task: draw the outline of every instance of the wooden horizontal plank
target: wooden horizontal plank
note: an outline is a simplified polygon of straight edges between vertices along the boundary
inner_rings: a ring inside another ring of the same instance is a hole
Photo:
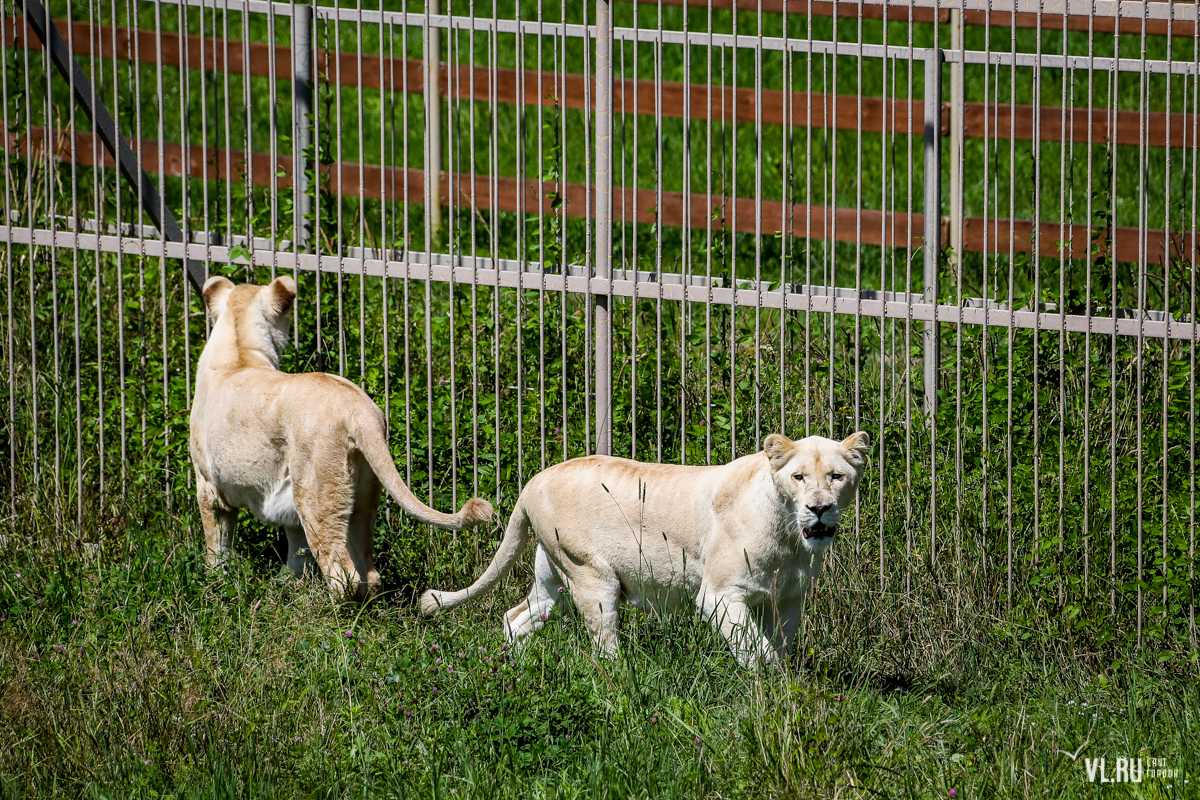
[[[62,19],[53,21],[78,55],[90,57],[96,52],[103,58],[194,69],[270,77],[272,55],[277,79],[290,81],[292,76],[290,47],[209,37],[139,29],[135,34],[131,29],[111,26],[94,26],[85,22],[68,22]],[[362,57],[362,87],[413,92],[423,92],[423,66],[421,60],[383,57],[364,53]],[[347,86],[358,86],[358,53],[315,50],[314,67],[321,79]],[[40,50],[42,46],[39,38],[30,35],[22,17],[9,16],[3,21],[6,46]]]
[[[617,221],[723,231],[772,236],[781,231],[794,238],[914,248],[922,246],[923,215],[867,209],[835,208],[761,200],[759,222],[754,199],[663,191],[661,208],[657,208],[655,190],[614,187],[613,219]],[[591,216],[594,201],[586,184],[544,182],[528,179],[442,174],[439,179],[440,202],[453,207],[553,215],[553,201],[562,199],[561,212],[576,219]],[[256,186],[271,187],[273,173],[278,188],[291,188],[292,157],[278,156],[273,165],[269,154],[195,147],[144,140],[138,146],[144,170],[157,174],[161,166],[167,175],[212,180],[250,181]],[[328,166],[323,179],[341,196],[416,202],[424,196],[425,177],[422,170],[349,162]],[[1034,225],[1031,221],[970,217],[963,219],[963,249],[968,252],[1032,253]],[[1169,236],[1162,230],[1147,230],[1140,239],[1136,227],[1116,227],[1112,237],[1118,262],[1160,264],[1169,252],[1190,257],[1197,241],[1191,234]],[[1087,256],[1093,230],[1087,226],[1041,222],[1036,243],[1041,256],[1052,258],[1068,253],[1076,259]],[[85,166],[114,164],[93,134],[77,133],[73,137],[60,133],[55,136],[55,157]],[[11,135],[6,139],[10,151],[24,155],[44,153],[46,130],[35,127],[28,136]],[[948,220],[943,216],[941,228],[942,245],[949,240]]]
[[[665,117],[731,122],[754,123],[760,101],[762,124],[858,131],[870,132],[921,135],[924,118],[923,101],[763,89],[760,96],[750,87],[711,87],[701,84],[664,83],[661,88],[661,114]],[[578,75],[441,64],[441,95],[458,99],[575,108],[594,107],[594,80]],[[1065,116],[1062,107],[1044,106],[1040,111],[1040,140],[1104,143],[1115,133],[1118,144],[1165,147],[1169,131],[1172,147],[1196,147],[1196,114],[1171,113],[1158,112],[1116,111],[1115,131],[1110,129],[1110,111],[1102,109],[1067,108]],[[232,74],[270,75],[270,46],[251,42],[248,62],[241,42],[164,33],[161,38],[163,64],[223,71],[226,65]],[[416,93],[423,92],[423,63],[418,60],[363,55],[361,85],[356,52],[335,54],[318,49],[316,67],[324,79],[342,85]],[[158,39],[153,31],[139,31],[136,37],[127,29],[101,25],[97,43],[87,22],[70,25],[75,53],[89,57],[96,49],[104,56],[157,64]],[[965,102],[964,107],[964,136],[976,138],[987,138],[1029,140],[1034,139],[1034,106]],[[618,113],[658,115],[660,93],[652,80],[617,79],[614,84],[614,105]],[[37,37],[26,38],[26,27],[15,17],[5,19],[6,44],[41,48]],[[275,46],[276,74],[280,80],[291,80],[290,50]],[[942,103],[941,130],[948,133],[950,104]],[[60,31],[68,26],[59,20]]]

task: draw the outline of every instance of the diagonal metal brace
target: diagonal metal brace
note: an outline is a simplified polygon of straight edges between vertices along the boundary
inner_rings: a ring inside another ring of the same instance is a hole
[[[73,87],[75,99],[82,108],[108,152],[115,159],[121,174],[140,194],[143,210],[167,242],[185,242],[184,234],[173,214],[166,206],[153,182],[137,162],[136,155],[125,138],[117,133],[115,120],[100,98],[94,95],[92,87],[81,66],[71,53],[66,41],[50,19],[46,10],[39,0],[22,0],[28,24],[47,50],[56,69]],[[203,265],[198,261],[185,258],[186,273],[197,293],[202,289],[205,278]]]

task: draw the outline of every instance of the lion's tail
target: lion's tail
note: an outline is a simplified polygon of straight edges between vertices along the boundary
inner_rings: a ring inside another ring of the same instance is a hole
[[[466,589],[455,592],[428,590],[421,597],[420,603],[421,613],[431,614],[438,610],[454,607],[474,597],[490,591],[501,580],[507,575],[530,540],[531,524],[522,501],[518,500],[517,506],[512,515],[499,549],[489,565],[478,579]]]
[[[369,465],[394,501],[409,515],[424,523],[451,530],[461,530],[483,524],[493,517],[493,509],[490,503],[480,498],[470,498],[456,514],[442,513],[428,506],[412,493],[401,477],[395,466],[380,427],[369,422],[360,425],[356,437],[356,445],[363,454]]]

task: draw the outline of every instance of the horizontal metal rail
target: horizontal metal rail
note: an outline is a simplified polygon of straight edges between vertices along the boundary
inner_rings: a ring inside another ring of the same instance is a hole
[[[1089,332],[1093,334],[1200,341],[1200,324],[1165,319],[1159,314],[1128,318],[1125,308],[1110,316],[1079,315],[928,303],[888,299],[887,293],[838,289],[835,294],[808,294],[786,291],[630,280],[625,272],[610,279],[523,270],[424,262],[423,254],[410,253],[403,259],[365,258],[348,255],[299,254],[274,250],[252,250],[250,257],[231,257],[233,247],[198,243],[187,244],[151,239],[0,225],[0,243],[125,254],[140,257],[205,260],[218,263],[272,267],[277,270],[299,270],[505,288],[642,298],[694,303],[907,320],[1050,331]],[[474,261],[468,258],[442,257],[452,261]]]
[[[879,10],[886,6],[891,10],[891,19],[904,19],[909,9],[923,22],[937,21],[946,23],[951,8],[962,8],[973,24],[983,24],[982,15],[993,14],[992,25],[1003,26],[1016,14],[1018,27],[1033,27],[1028,18],[1035,17],[1040,10],[1045,28],[1054,29],[1053,18],[1083,19],[1085,31],[1089,15],[1098,21],[1121,20],[1121,32],[1140,33],[1142,24],[1175,22],[1174,35],[1186,35],[1187,24],[1197,21],[1196,5],[1192,3],[1148,2],[1100,0],[1053,0],[1040,4],[1035,0],[947,0],[913,0],[906,2],[891,0],[862,0],[863,17],[880,18]],[[752,11],[759,7],[765,12],[803,14],[810,10],[807,0],[738,0],[738,10]],[[317,7],[317,17],[348,21],[381,22],[379,11]],[[239,0],[238,5],[251,12],[266,13],[271,5],[278,16],[291,14],[291,4],[258,0]],[[224,10],[226,0],[162,0],[160,2]],[[424,19],[426,15],[419,12],[382,12],[387,21],[402,24],[422,24],[402,19]],[[858,1],[839,0],[836,4],[838,16],[857,16]],[[835,2],[811,2],[812,13],[817,16],[833,16]],[[710,0],[663,0],[664,4],[708,7]],[[428,15],[434,27],[449,27],[448,15]],[[712,0],[712,8],[733,9],[735,0]],[[1166,34],[1165,25],[1155,25],[1146,33]],[[1097,32],[1111,32],[1112,28],[1097,27]],[[659,0],[637,0],[641,3],[657,3]],[[1125,28],[1130,21],[1139,27]]]
[[[646,43],[725,48],[924,61],[930,49],[848,42],[829,42],[820,40],[642,28],[614,27],[613,41],[634,41]],[[316,17],[323,20],[335,20],[349,24],[383,24],[451,30],[506,33],[551,37],[595,38],[594,26],[409,12],[383,12],[342,8],[316,7]],[[943,50],[944,62],[1058,69],[1087,69],[1157,74],[1200,75],[1200,66],[1188,61],[1149,60],[1092,56],[1068,56],[1000,51]],[[1178,24],[1196,26],[1196,4],[1147,3],[1148,13],[1161,13],[1157,7],[1174,5]],[[266,13],[268,3],[243,0],[221,0],[216,8]],[[214,7],[210,0],[188,0],[187,5]],[[276,4],[276,14],[286,16],[292,12],[279,10],[280,4]],[[1121,13],[1124,18],[1131,3],[1123,3]],[[185,0],[162,0],[173,3]]]

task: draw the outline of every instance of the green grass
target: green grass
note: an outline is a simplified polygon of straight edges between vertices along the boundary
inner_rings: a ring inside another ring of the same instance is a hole
[[[203,568],[200,533],[191,508],[181,516],[146,525],[110,523],[98,553],[33,538],[10,538],[0,570],[0,788],[11,797],[946,797],[952,788],[959,797],[1185,797],[1199,794],[1185,780],[1199,784],[1200,695],[1193,668],[1133,657],[1117,661],[1074,649],[1069,639],[1013,634],[992,617],[954,613],[954,587],[940,587],[941,604],[919,586],[896,602],[845,593],[846,569],[828,571],[814,597],[801,654],[781,669],[741,671],[720,640],[690,615],[663,619],[625,614],[620,659],[606,660],[593,651],[571,614],[560,615],[520,654],[504,647],[499,615],[524,592],[529,560],[497,593],[436,620],[418,618],[406,588],[366,607],[332,604],[322,584],[285,575],[268,539],[251,532],[225,573]],[[1088,784],[1083,759],[1126,756],[1164,759],[1180,778],[1104,787]],[[444,535],[380,520],[386,573],[406,570],[401,553],[422,551]],[[460,582],[477,566],[465,560],[438,565]]]

